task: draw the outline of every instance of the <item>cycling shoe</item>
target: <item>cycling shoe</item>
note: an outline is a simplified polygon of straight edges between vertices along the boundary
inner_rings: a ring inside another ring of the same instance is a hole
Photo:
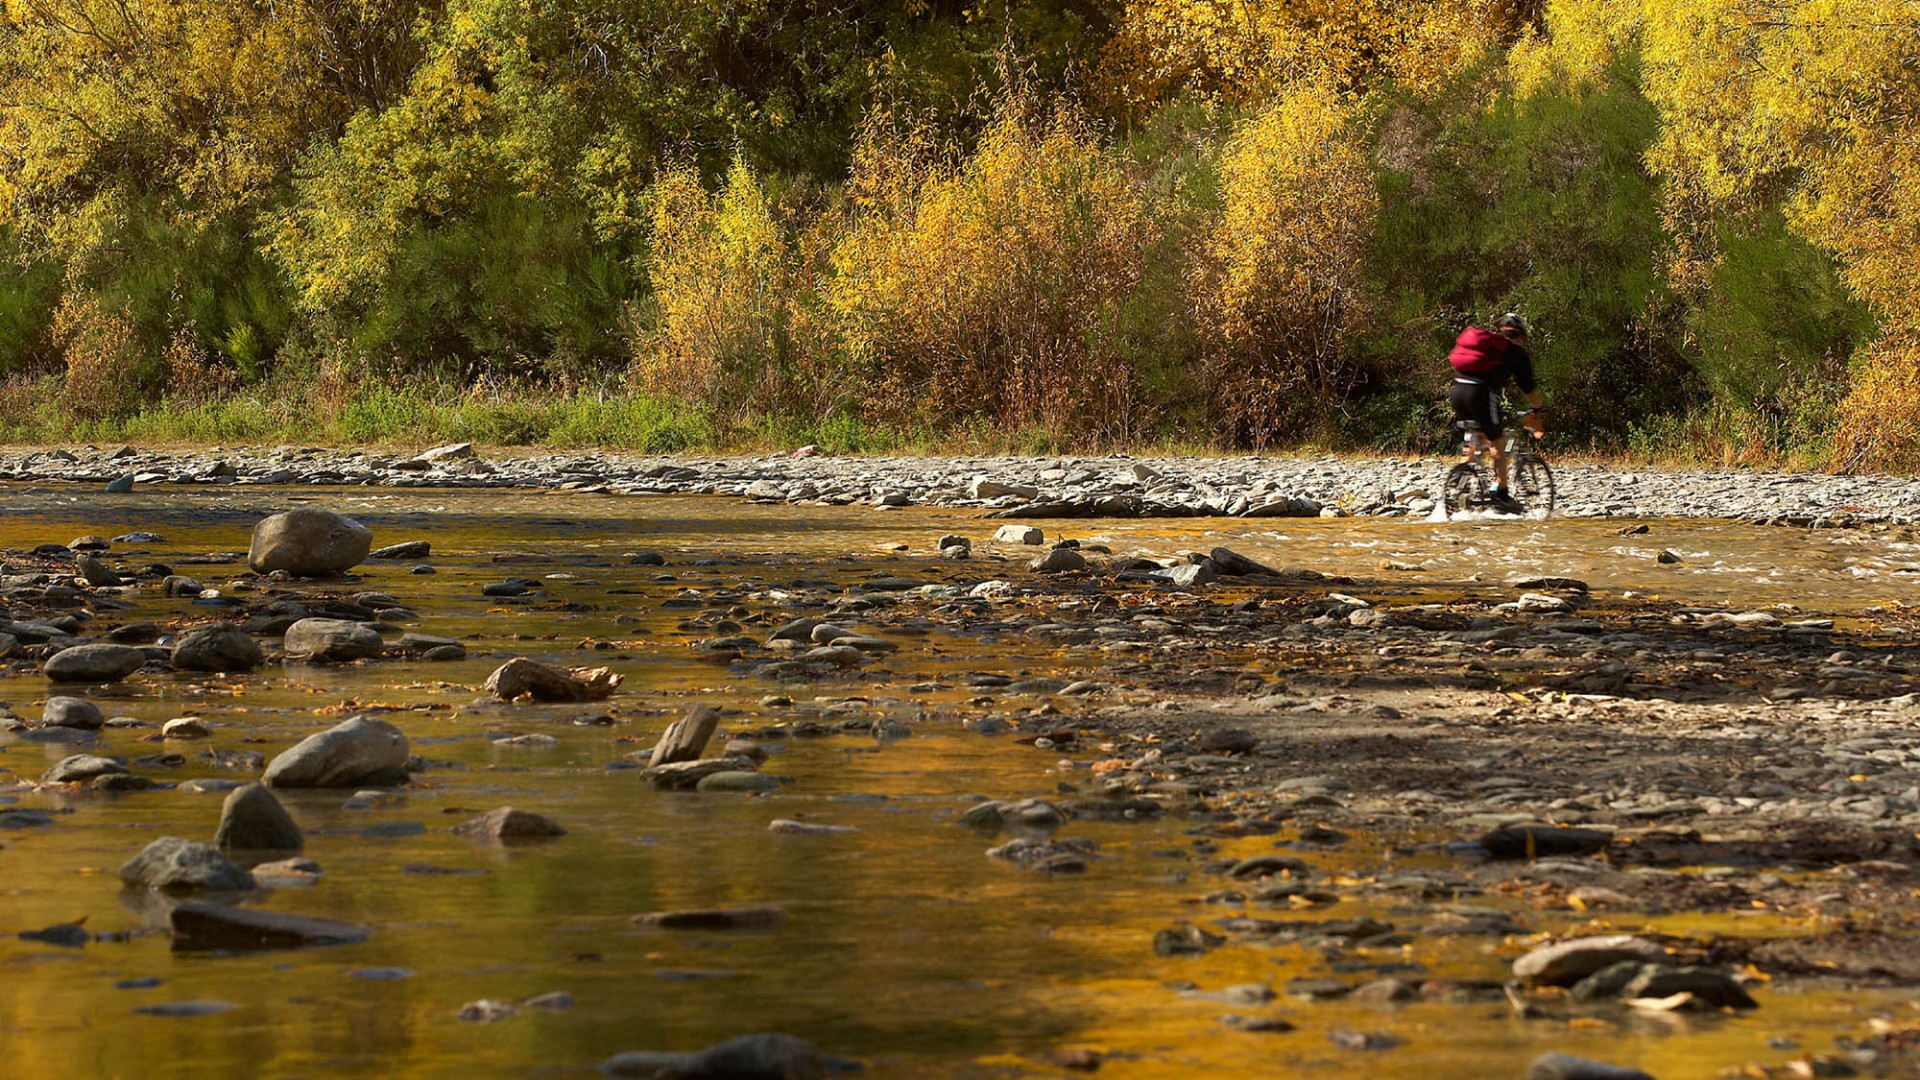
[[[1524,506],[1507,493],[1495,491],[1488,494],[1487,505],[1491,511],[1503,514],[1520,515],[1524,514]]]

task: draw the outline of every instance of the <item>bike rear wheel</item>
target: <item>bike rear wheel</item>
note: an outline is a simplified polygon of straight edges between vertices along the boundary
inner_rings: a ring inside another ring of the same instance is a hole
[[[1518,458],[1515,464],[1515,487],[1516,495],[1529,511],[1539,510],[1543,516],[1550,516],[1555,507],[1556,489],[1552,471],[1544,460],[1530,453]]]
[[[1485,504],[1488,494],[1488,484],[1484,472],[1472,463],[1462,462],[1453,467],[1444,479],[1442,504],[1449,517],[1477,509]]]

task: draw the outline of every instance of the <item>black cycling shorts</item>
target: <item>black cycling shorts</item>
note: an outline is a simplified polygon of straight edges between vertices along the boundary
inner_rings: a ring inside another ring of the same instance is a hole
[[[1475,421],[1479,423],[1480,429],[1489,439],[1498,440],[1503,434],[1499,410],[1495,396],[1485,383],[1457,380],[1452,385],[1448,396],[1457,421]]]

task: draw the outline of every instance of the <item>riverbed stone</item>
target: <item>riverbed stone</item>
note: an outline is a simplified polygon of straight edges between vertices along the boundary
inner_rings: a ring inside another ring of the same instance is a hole
[[[787,911],[773,904],[724,908],[677,909],[645,913],[633,916],[632,921],[635,925],[674,930],[715,931],[770,930],[780,928],[787,920]]]
[[[605,700],[620,684],[624,677],[606,668],[564,670],[523,657],[514,657],[490,674],[485,684],[486,691],[497,699],[510,702],[525,697],[538,701],[557,702],[580,702]]]
[[[997,543],[1004,544],[1037,546],[1045,543],[1045,533],[1037,527],[1014,524],[999,526],[992,539]]]
[[[600,1072],[613,1077],[642,1077],[657,1080],[824,1080],[833,1072],[827,1060],[813,1044],[780,1032],[740,1036],[695,1053],[659,1051],[634,1051],[614,1055],[601,1063]]]
[[[194,629],[182,634],[174,647],[171,663],[178,670],[213,672],[246,672],[257,668],[264,660],[263,652],[257,642],[243,630],[233,624],[219,623]]]
[[[247,562],[258,574],[282,571],[298,576],[318,577],[340,574],[364,561],[372,549],[372,532],[352,519],[322,508],[304,507],[267,517],[255,526]]]
[[[1663,999],[1684,993],[1691,996],[1688,1007],[1751,1009],[1759,1005],[1732,975],[1714,968],[1642,962],[1629,960],[1601,969],[1575,983],[1570,992],[1571,999],[1582,1003],[1608,1000]]]
[[[289,658],[314,663],[341,663],[380,656],[385,646],[379,632],[367,624],[341,619],[308,617],[298,619],[285,629],[283,644]]]
[[[762,773],[750,771],[721,771],[703,777],[695,784],[696,790],[704,792],[765,792],[778,791],[781,785],[778,778]]]
[[[118,587],[124,584],[121,576],[96,557],[86,554],[78,554],[74,560],[76,570],[89,586],[96,588]]]
[[[1539,946],[1515,960],[1512,967],[1514,977],[1541,985],[1567,986],[1612,965],[1626,961],[1646,963],[1658,962],[1667,956],[1665,949],[1654,941],[1629,935],[1604,935],[1583,937]]]
[[[454,826],[451,830],[454,834],[479,839],[510,843],[551,838],[566,835],[566,829],[549,816],[508,806],[503,806]]]
[[[97,705],[81,697],[66,695],[54,695],[49,697],[43,707],[41,725],[47,727],[59,727],[86,730],[97,730],[105,724],[105,716]]]
[[[1654,1080],[1653,1076],[1639,1069],[1560,1053],[1548,1053],[1535,1058],[1528,1066],[1527,1080]]]
[[[119,877],[125,885],[169,892],[214,891],[247,891],[255,888],[256,884],[251,874],[237,866],[213,845],[174,837],[160,837],[119,868]]]
[[[1613,842],[1613,834],[1607,830],[1528,823],[1504,827],[1490,831],[1481,838],[1480,844],[1492,858],[1503,860],[1547,858],[1589,855],[1605,850]]]
[[[1043,556],[1036,558],[1029,563],[1029,568],[1039,573],[1062,573],[1084,570],[1087,564],[1085,557],[1075,549],[1063,547],[1056,547]]]
[[[311,736],[274,758],[265,771],[264,782],[274,788],[332,788],[351,787],[392,778],[403,780],[411,749],[406,735],[390,722],[366,716],[354,716],[331,728]]]
[[[189,716],[171,718],[161,725],[161,735],[166,740],[184,740],[206,738],[212,734],[212,729],[204,720],[198,717]]]
[[[304,847],[304,835],[275,795],[263,784],[257,782],[247,784],[230,792],[224,802],[214,841],[215,846],[224,851],[297,851]]]
[[[44,672],[49,681],[65,683],[110,683],[119,681],[139,670],[147,662],[147,655],[142,649],[126,645],[103,643],[94,643],[73,646],[56,653],[46,661]]]
[[[47,783],[67,783],[88,782],[103,776],[128,774],[128,767],[120,759],[95,755],[77,754],[65,758],[46,771],[41,780]]]
[[[240,951],[289,949],[365,942],[372,932],[367,927],[335,920],[245,908],[202,901],[191,901],[174,906],[169,915],[175,951]]]

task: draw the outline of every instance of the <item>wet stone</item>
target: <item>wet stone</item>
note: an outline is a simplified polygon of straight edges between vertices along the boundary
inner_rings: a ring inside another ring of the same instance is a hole
[[[334,920],[195,901],[176,905],[170,914],[174,951],[236,951],[273,950],[358,943],[367,940],[371,931],[366,927]]]
[[[74,646],[60,651],[47,660],[44,671],[50,681],[61,683],[110,683],[119,681],[139,670],[147,662],[147,654],[139,648],[119,644],[97,643]]]
[[[1540,946],[1515,960],[1512,967],[1515,978],[1542,985],[1569,986],[1603,969],[1625,961],[1645,963],[1663,960],[1667,955],[1665,949],[1653,941],[1628,935],[1607,935],[1582,937]]]
[[[119,868],[119,878],[126,885],[170,892],[209,891],[245,891],[254,889],[256,884],[252,875],[238,867],[212,845],[173,837],[162,837],[152,842],[139,854]]]
[[[1535,1058],[1528,1066],[1527,1080],[1655,1080],[1651,1075],[1638,1069],[1559,1053],[1548,1053]]]
[[[306,739],[275,758],[268,766],[263,780],[268,786],[279,788],[323,788],[354,787],[382,778],[404,779],[410,752],[407,736],[389,722],[358,715]]]
[[[44,726],[70,728],[82,730],[97,730],[105,724],[105,717],[99,707],[82,698],[64,695],[55,695],[48,698],[43,709],[41,722]]]
[[[224,801],[221,818],[215,834],[214,845],[224,851],[296,851],[304,846],[303,833],[271,791],[261,783],[249,783],[233,790]]]
[[[82,754],[67,757],[42,774],[42,781],[48,783],[65,783],[88,782],[103,776],[127,774],[128,770],[124,762],[116,758]]]
[[[673,930],[708,931],[759,931],[777,929],[787,921],[786,910],[773,906],[687,909],[643,913],[632,918],[634,925]]]
[[[554,838],[565,835],[566,831],[558,822],[546,815],[507,806],[501,807],[453,827],[452,831],[457,835],[508,843]]]

